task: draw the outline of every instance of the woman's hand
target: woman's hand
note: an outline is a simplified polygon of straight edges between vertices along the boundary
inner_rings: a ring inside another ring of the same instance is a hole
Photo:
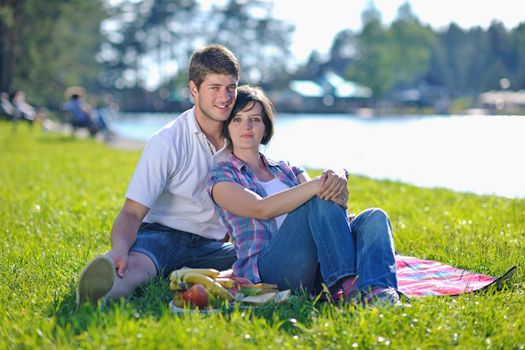
[[[332,170],[328,169],[329,170],[325,170],[321,176],[321,187],[318,193],[319,198],[326,200],[330,200],[340,205],[347,210],[348,194],[348,182],[346,176],[346,172],[339,174]]]

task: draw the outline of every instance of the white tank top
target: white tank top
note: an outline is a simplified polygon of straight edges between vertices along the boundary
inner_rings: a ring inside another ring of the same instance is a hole
[[[289,187],[277,178],[272,179],[272,180],[265,182],[258,181],[260,185],[264,188],[265,191],[268,196],[282,191],[288,189]],[[277,226],[279,229],[287,216],[287,214],[283,214],[274,218],[276,220]]]

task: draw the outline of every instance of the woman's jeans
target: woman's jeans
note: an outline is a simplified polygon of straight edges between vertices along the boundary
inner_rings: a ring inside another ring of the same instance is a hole
[[[344,277],[357,275],[357,289],[366,290],[372,287],[394,287],[397,291],[397,280],[395,262],[395,253],[390,222],[385,212],[380,209],[368,209],[362,212],[349,224],[344,208],[332,202],[315,197],[289,214],[278,231],[274,235],[267,246],[259,253],[258,266],[262,281],[279,285],[280,289],[298,290],[303,288],[310,292],[314,290],[317,272],[319,268],[323,282],[329,287],[334,287]]]

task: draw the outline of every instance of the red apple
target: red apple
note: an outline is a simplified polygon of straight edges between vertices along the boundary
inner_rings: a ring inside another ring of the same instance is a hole
[[[207,291],[205,287],[201,284],[195,284],[190,288],[186,291],[180,294],[181,299],[199,308],[204,308],[208,307],[209,303],[209,299]]]

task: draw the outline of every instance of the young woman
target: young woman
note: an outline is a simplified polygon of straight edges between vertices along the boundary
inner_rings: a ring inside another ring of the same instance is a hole
[[[234,274],[247,278],[255,283],[261,281],[278,285],[280,289],[305,289],[312,293],[317,277],[334,293],[342,289],[345,299],[367,303],[377,302],[393,305],[399,303],[393,241],[390,223],[386,213],[379,209],[369,209],[361,213],[349,224],[344,206],[336,197],[329,200],[319,198],[318,194],[324,178],[310,179],[305,170],[282,161],[274,163],[258,151],[261,144],[268,144],[273,134],[273,106],[260,88],[248,86],[238,87],[237,99],[231,114],[224,126],[225,137],[229,140],[232,153],[228,160],[220,163],[212,170],[208,179],[208,191],[214,201],[235,245],[238,260],[233,265]]]

